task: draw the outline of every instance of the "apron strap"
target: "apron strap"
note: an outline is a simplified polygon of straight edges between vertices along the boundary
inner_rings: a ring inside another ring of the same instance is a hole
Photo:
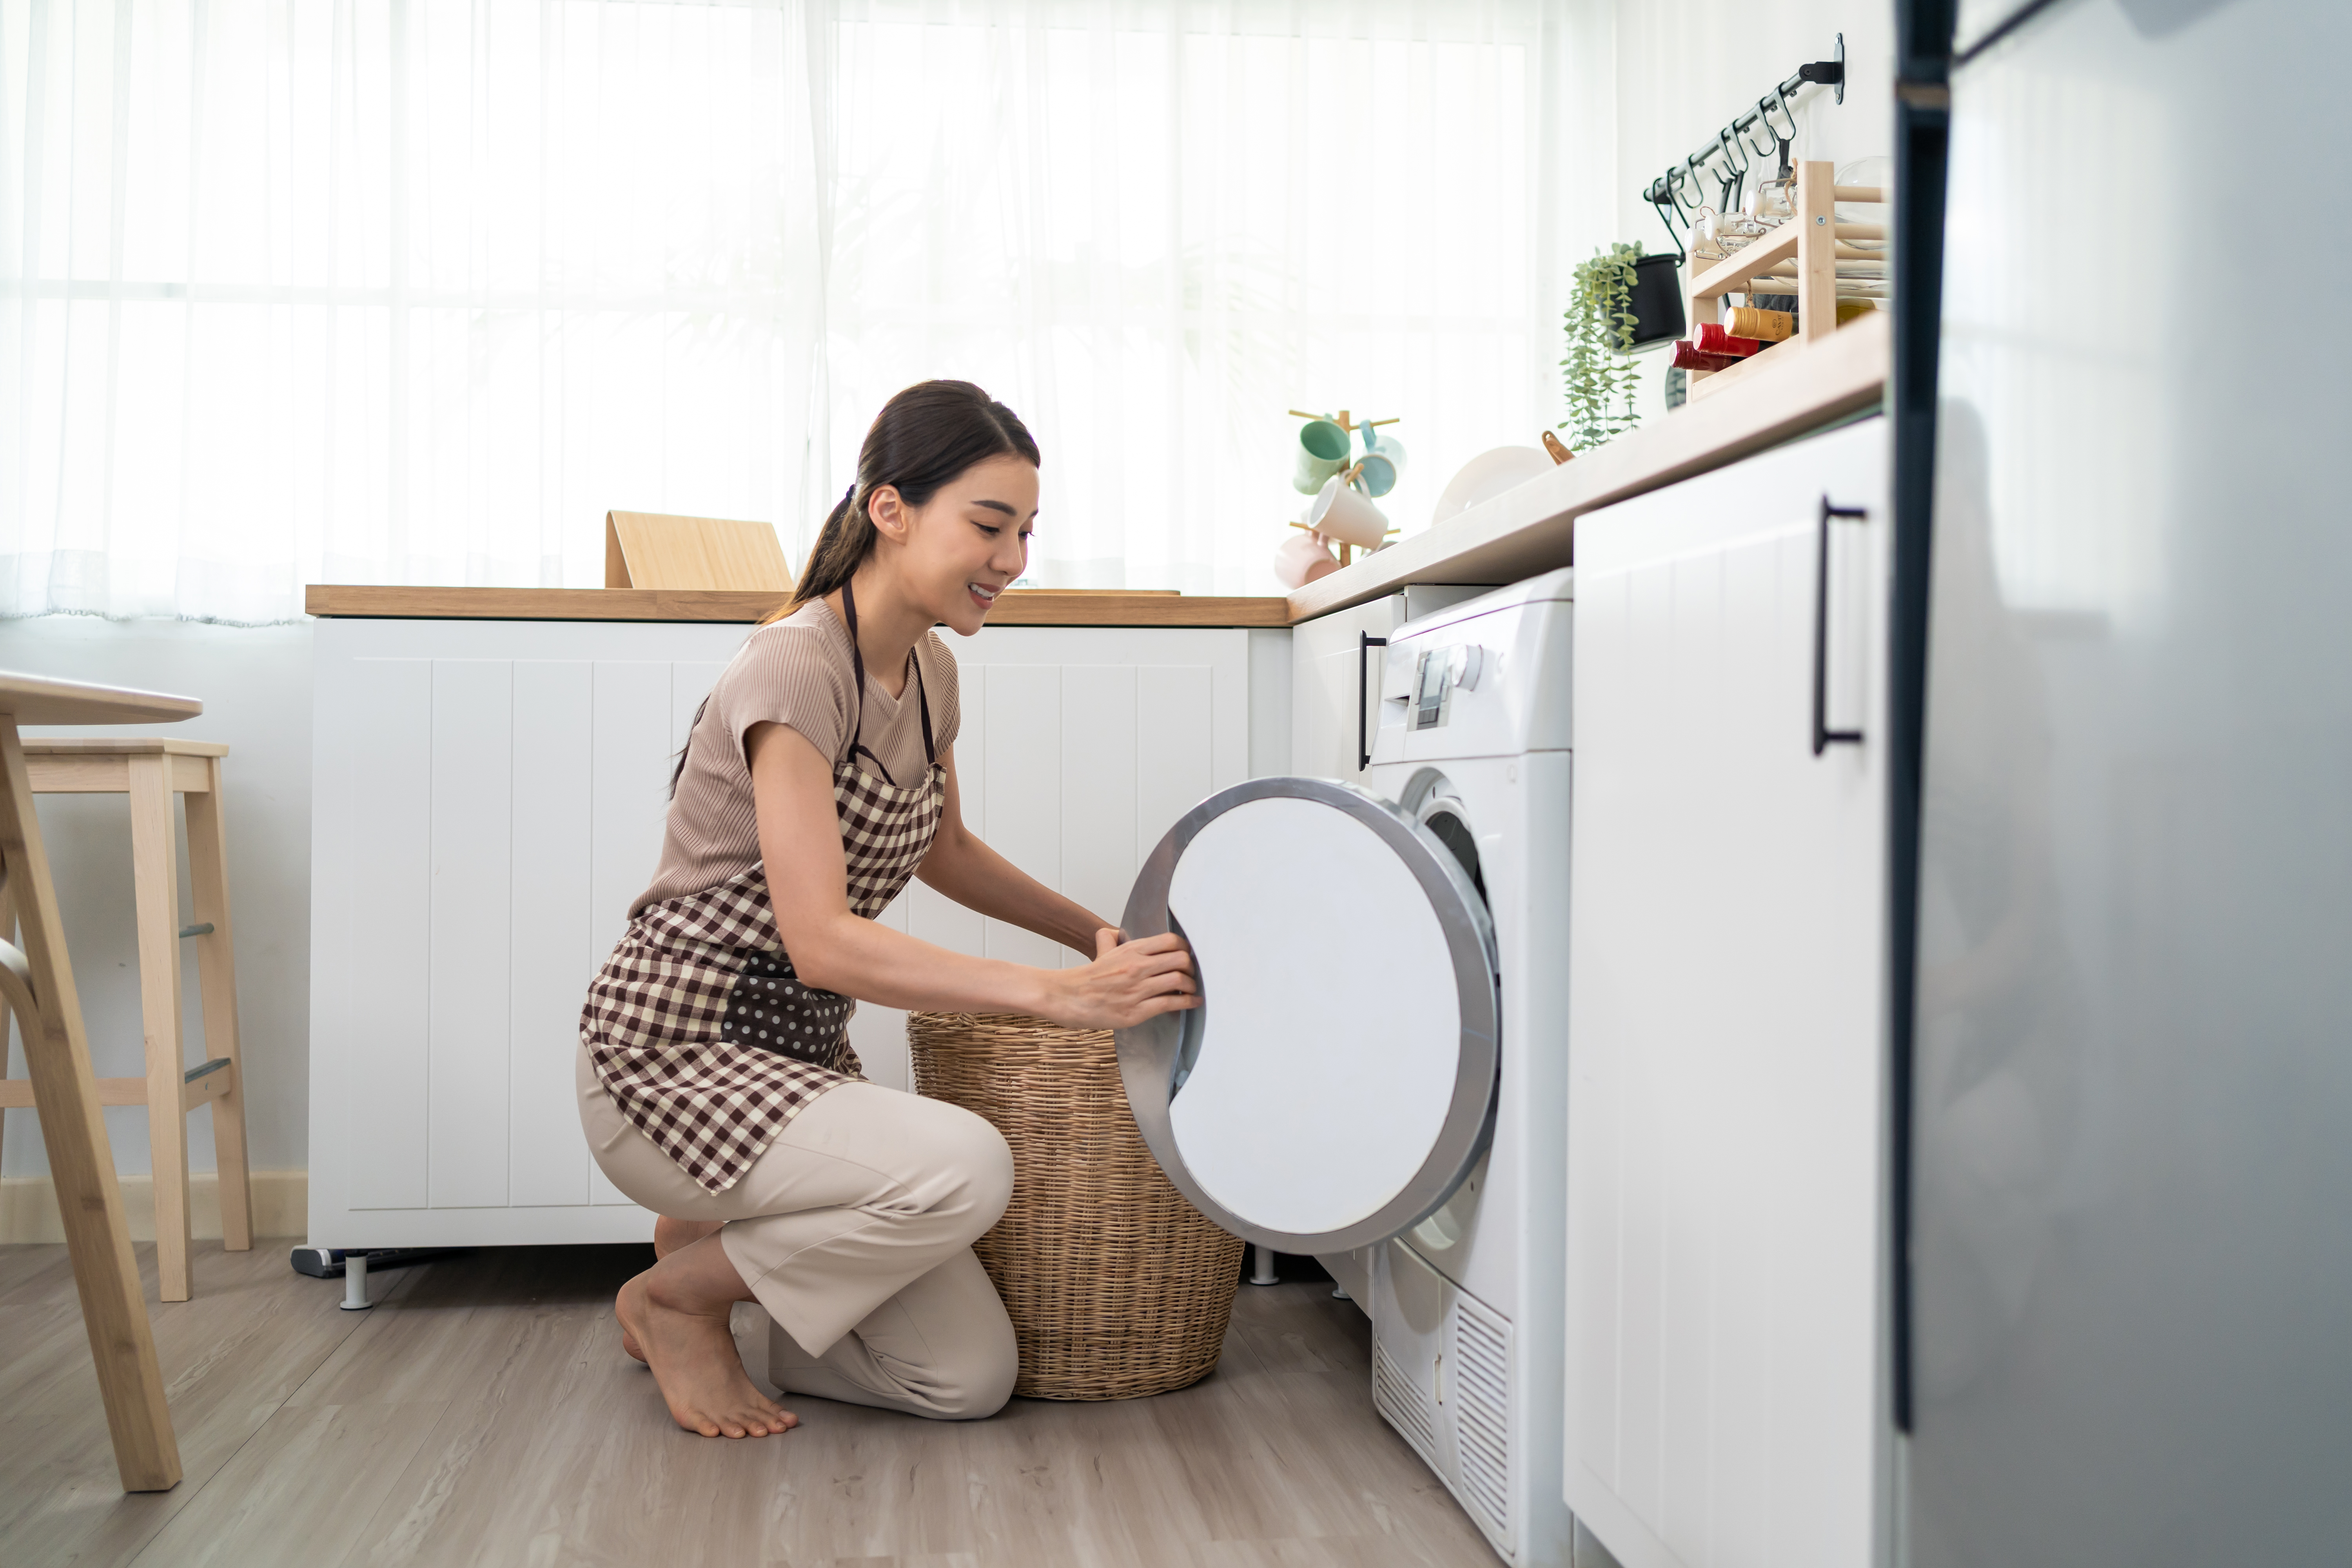
[[[897,788],[895,780],[877,754],[862,743],[863,702],[866,674],[857,637],[857,618],[852,584],[845,580],[842,586],[845,622],[852,640],[853,669],[856,687],[856,716],[849,758],[853,760],[861,753],[872,761],[887,783]],[[937,765],[935,743],[919,657],[910,649],[919,701],[927,769]]]

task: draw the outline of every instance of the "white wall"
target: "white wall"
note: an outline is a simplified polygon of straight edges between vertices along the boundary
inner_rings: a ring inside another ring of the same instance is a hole
[[[253,1165],[259,1170],[306,1166],[310,665],[308,625],[257,628],[53,617],[0,623],[0,667],[191,693],[205,700],[207,714],[179,732],[227,742],[232,897],[236,912]],[[1892,18],[1885,5],[1853,7],[1816,0],[1605,0],[1568,9],[1551,46],[1563,50],[1576,89],[1549,107],[1552,156],[1543,174],[1567,192],[1559,239],[1570,265],[1609,240],[1638,240],[1649,250],[1666,249],[1665,233],[1639,191],[1801,61],[1830,58],[1838,31],[1845,32],[1849,82],[1843,106],[1820,89],[1806,94],[1792,156],[1843,163],[1891,151]],[[129,854],[123,803],[111,797],[51,797],[40,804],[99,1073],[131,1076],[142,1070]],[[1287,684],[1269,676],[1286,633],[1253,637],[1253,773],[1283,771],[1287,756]],[[47,1170],[32,1111],[8,1111],[0,1174],[33,1174]],[[144,1112],[122,1108],[106,1112],[122,1172],[147,1170]],[[1659,384],[1664,354],[1645,355],[1644,421],[1664,416]],[[192,1167],[212,1167],[208,1118],[190,1120]],[[192,1052],[202,1034],[191,961],[184,986]]]
[[[189,694],[205,701],[205,716],[177,726],[131,727],[122,731],[224,742],[231,908],[236,919],[250,1161],[256,1171],[307,1165],[311,635],[308,624],[247,629],[168,621],[118,622],[60,616],[0,622],[0,668]],[[42,796],[37,806],[62,908],[68,950],[100,1076],[138,1076],[143,1072],[127,804],[121,795]],[[34,1110],[7,1110],[0,1174],[30,1177],[47,1169]],[[149,1171],[146,1112],[134,1107],[105,1111],[119,1172]],[[199,1060],[203,1030],[194,953],[184,969],[184,1018],[191,1060]],[[214,1168],[209,1116],[188,1119],[191,1168]],[[9,1072],[22,1078],[26,1068],[12,1029]],[[95,734],[101,731],[30,729],[27,734]],[[184,824],[181,885],[186,908]]]
[[[1565,134],[1592,155],[1574,170],[1578,214],[1567,259],[1571,267],[1606,241],[1637,241],[1650,253],[1672,250],[1665,228],[1640,193],[1668,166],[1709,142],[1719,128],[1805,61],[1832,58],[1838,33],[1844,32],[1848,79],[1843,106],[1827,89],[1807,88],[1801,95],[1792,159],[1844,163],[1891,154],[1894,40],[1892,8],[1882,3],[1861,6],[1814,0],[1614,0],[1578,11],[1573,43],[1578,102],[1567,110]],[[1663,417],[1662,387],[1665,352],[1644,354],[1643,421]],[[1594,173],[1614,170],[1603,187],[1595,189]]]

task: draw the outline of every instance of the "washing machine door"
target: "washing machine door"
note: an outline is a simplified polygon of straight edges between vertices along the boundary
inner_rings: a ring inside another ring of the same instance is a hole
[[[1138,1126],[1171,1183],[1216,1224],[1253,1242],[1297,1255],[1348,1250],[1402,1232],[1440,1206],[1470,1171],[1491,1135],[1498,1062],[1499,1006],[1495,938],[1482,895],[1453,851],[1393,805],[1357,787],[1321,778],[1265,778],[1223,790],[1187,814],[1154,849],[1137,881],[1122,922],[1130,939],[1177,931],[1192,944],[1203,1004],[1118,1033],[1120,1068]]]

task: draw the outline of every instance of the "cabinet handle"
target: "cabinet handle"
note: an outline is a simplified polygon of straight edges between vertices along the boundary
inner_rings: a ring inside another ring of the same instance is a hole
[[[1816,605],[1813,632],[1811,711],[1811,750],[1817,758],[1832,743],[1860,744],[1864,738],[1862,730],[1831,730],[1826,725],[1826,651],[1829,589],[1830,520],[1867,521],[1867,509],[1833,506],[1825,493],[1821,500],[1818,519]]]
[[[1359,721],[1359,755],[1358,773],[1367,770],[1370,761],[1367,717],[1369,649],[1374,647],[1386,647],[1388,639],[1360,632],[1358,710]]]

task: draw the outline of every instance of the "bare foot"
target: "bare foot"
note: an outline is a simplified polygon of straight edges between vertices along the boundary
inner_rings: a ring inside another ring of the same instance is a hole
[[[721,1230],[725,1221],[694,1221],[657,1215],[654,1237],[654,1246],[657,1261]],[[647,1360],[640,1344],[625,1321],[622,1325],[622,1347],[626,1354],[641,1363]]]
[[[623,1329],[625,1347],[634,1342],[652,1370],[672,1416],[681,1427],[706,1436],[761,1436],[783,1432],[797,1425],[797,1418],[763,1396],[746,1375],[731,1333],[728,1309],[723,1303],[716,1313],[667,1300],[649,1269],[623,1285],[614,1308]]]
[[[695,1221],[658,1215],[654,1234],[654,1245],[656,1261],[721,1230],[724,1221]]]

